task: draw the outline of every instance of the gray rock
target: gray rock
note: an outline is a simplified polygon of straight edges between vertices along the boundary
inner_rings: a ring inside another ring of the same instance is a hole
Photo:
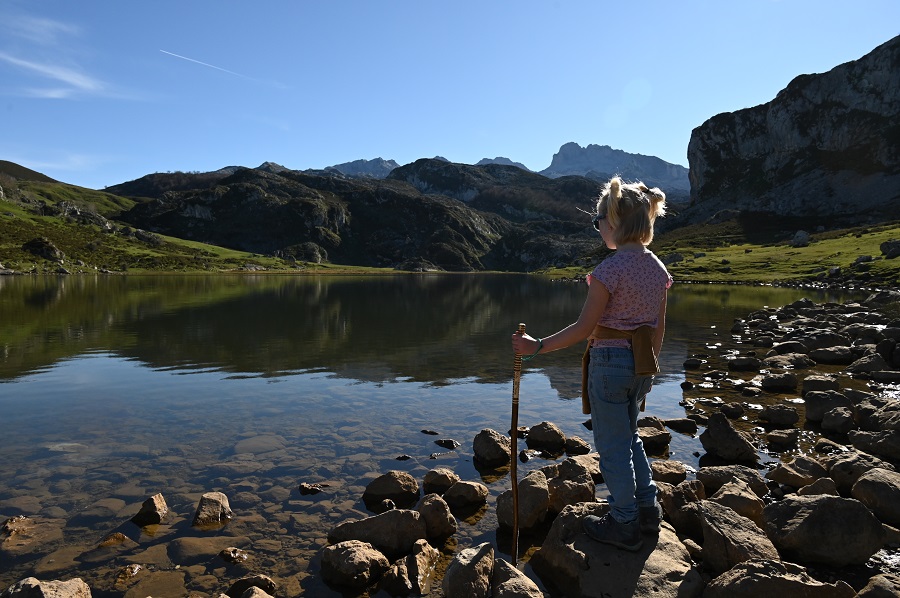
[[[566,475],[564,473],[556,477],[549,479],[547,484],[550,496],[549,512],[560,513],[566,506],[583,502],[595,502],[596,486],[591,476],[585,469],[579,473]]]
[[[706,493],[703,484],[696,480],[682,482],[675,486],[662,482],[657,482],[658,492],[657,499],[663,507],[666,518],[678,533],[697,538],[702,537],[700,514],[697,510],[692,508],[697,502],[706,498]]]
[[[789,562],[782,562],[777,559],[752,559],[738,564],[730,570],[712,580],[705,589],[704,598],[756,598],[782,596],[794,598],[854,598],[855,592],[852,587],[842,581],[831,584],[819,581],[808,574],[805,568]]]
[[[651,463],[652,479],[656,481],[662,481],[671,484],[676,485],[684,481],[687,475],[687,470],[685,465],[679,461],[667,460],[655,460]]]
[[[479,505],[485,503],[489,492],[487,487],[483,484],[477,482],[467,481],[459,481],[452,486],[444,493],[443,498],[452,509],[463,509]]]
[[[257,588],[269,595],[275,594],[278,585],[269,577],[261,574],[255,574],[240,579],[234,582],[226,593],[231,598],[241,598],[246,592],[252,588]]]
[[[818,375],[811,375],[804,378],[801,387],[801,393],[804,397],[809,392],[814,391],[837,390],[840,388],[840,383],[830,376]]]
[[[848,433],[849,440],[854,447],[862,451],[869,453],[894,461],[900,461],[900,430],[887,430],[879,432],[871,432],[854,430]]]
[[[802,343],[798,341],[787,341],[775,343],[771,348],[770,353],[772,355],[781,355],[791,353],[806,354],[809,349]]]
[[[706,451],[728,461],[755,461],[759,458],[758,453],[745,434],[735,429],[724,415],[720,413],[714,413],[710,416],[707,428],[700,436],[701,443]]]
[[[590,444],[583,439],[577,436],[567,437],[565,441],[565,451],[566,455],[570,456],[585,455],[590,453],[591,449]]]
[[[870,579],[865,587],[862,588],[857,595],[857,598],[895,598],[900,595],[900,576],[889,573],[885,573],[874,576]]]
[[[803,354],[789,353],[788,354],[778,355],[764,358],[764,362],[766,369],[780,369],[785,370],[789,369],[796,370],[806,369],[816,366],[815,362],[810,358]],[[774,378],[770,383],[774,388],[776,384],[783,389],[790,381],[790,379],[780,380]]]
[[[838,491],[843,495],[849,495],[853,486],[862,475],[873,468],[880,468],[890,470],[894,470],[893,466],[872,455],[861,451],[853,450],[853,451],[837,453],[826,458],[822,464],[828,468],[828,475],[835,481]]]
[[[836,567],[864,563],[884,545],[885,533],[882,525],[868,509],[857,500],[823,495],[810,496],[789,496],[764,508],[766,533],[783,557],[801,563],[819,563]]]
[[[791,427],[799,421],[799,414],[795,408],[784,404],[767,405],[759,414],[760,419],[767,422],[772,425],[783,428]]]
[[[419,500],[419,486],[415,478],[408,473],[400,471],[392,470],[372,480],[367,486],[363,495],[363,500],[369,509],[379,512],[378,506],[385,500],[391,500],[402,508],[409,508]]]
[[[724,484],[736,479],[743,480],[760,498],[768,493],[767,483],[756,469],[740,465],[727,465],[725,466],[712,466],[702,467],[697,473],[697,480],[701,482],[705,488],[707,494],[712,494],[719,490]]]
[[[554,454],[561,454],[564,450],[566,437],[562,431],[553,423],[544,421],[530,428],[526,439],[526,443],[529,448],[540,450],[545,450]]]
[[[497,467],[505,465],[510,462],[510,458],[511,442],[509,437],[501,435],[500,433],[492,429],[482,429],[475,437],[473,442],[474,458],[480,463],[487,467]]]
[[[607,598],[621,598],[637,596],[677,597],[684,598],[698,597],[702,593],[703,582],[698,572],[693,566],[688,552],[668,525],[664,523],[655,542],[645,541],[642,550],[633,553],[593,541],[582,531],[582,519],[588,515],[602,515],[609,510],[605,503],[586,503],[567,507],[557,516],[540,549],[530,561],[534,570],[547,587],[569,596],[603,596]]]
[[[728,369],[732,371],[749,372],[759,372],[762,367],[762,361],[757,358],[749,356],[738,356],[728,361]]]
[[[425,522],[418,511],[399,509],[394,509],[375,516],[357,520],[352,519],[337,526],[328,534],[327,539],[330,544],[336,544],[350,540],[357,540],[370,544],[389,558],[394,559],[409,553],[417,541],[427,537],[427,531]]]
[[[791,372],[784,372],[780,373],[772,373],[764,375],[760,382],[761,388],[766,391],[771,392],[794,392],[797,388],[799,381],[797,375]]]
[[[895,527],[900,526],[900,473],[880,468],[876,468],[868,471],[861,476],[852,487],[851,496],[861,502],[872,511],[879,520]]]
[[[830,391],[813,391],[809,392],[804,396],[805,406],[805,416],[808,421],[821,422],[827,412],[838,407],[842,407],[853,408],[853,402],[840,392],[832,390]]]
[[[233,518],[234,515],[230,507],[228,499],[226,495],[220,492],[209,492],[202,495],[193,519],[192,526],[197,527],[214,527],[223,525]]]
[[[763,511],[765,504],[745,481],[738,479],[733,479],[720,488],[711,496],[709,500],[730,508],[736,513],[754,522],[761,530],[764,526]]]
[[[534,528],[545,520],[550,506],[550,492],[547,478],[542,470],[536,470],[525,476],[518,484],[518,521],[519,529],[526,530]],[[505,491],[498,496],[496,505],[498,524],[504,529],[512,529],[514,513],[512,489]]]
[[[455,596],[477,598],[489,598],[491,590],[491,581],[494,564],[494,549],[490,543],[484,543],[477,546],[460,551],[453,559],[445,572],[442,582],[442,589],[445,596]]]
[[[163,521],[168,512],[168,507],[166,501],[161,493],[157,493],[144,501],[138,513],[130,520],[140,527],[159,524]]]
[[[392,596],[423,596],[429,594],[434,580],[436,567],[442,554],[425,540],[418,540],[414,546],[412,553],[394,563],[384,575],[378,585],[379,589]]]
[[[879,397],[866,397],[857,406],[861,430],[877,432],[888,430],[900,430],[900,401],[893,399],[887,399]]]
[[[851,409],[846,407],[837,407],[826,412],[822,420],[821,426],[824,431],[840,434],[847,434],[852,430],[856,428],[856,423]]]
[[[685,434],[694,435],[698,432],[698,427],[697,422],[689,418],[672,418],[664,420],[665,426],[673,431]]]
[[[427,537],[437,539],[446,538],[456,533],[458,529],[458,524],[450,509],[449,505],[438,494],[426,494],[419,502],[414,509],[419,512],[425,524]]]
[[[834,480],[829,477],[823,477],[808,485],[798,489],[797,494],[802,496],[813,495],[827,495],[840,496]]]
[[[710,500],[699,501],[703,537],[703,553],[704,565],[714,573],[720,574],[731,569],[736,564],[752,559],[770,559],[777,560],[780,556],[771,542],[754,522],[740,515],[728,507]]]
[[[846,367],[846,371],[851,374],[858,375],[863,375],[870,374],[877,371],[891,370],[891,365],[887,363],[883,357],[876,353],[861,357]]]
[[[826,468],[816,460],[803,456],[798,456],[788,462],[781,462],[772,470],[766,474],[766,478],[778,483],[787,485],[795,488],[799,488],[813,483],[820,478],[827,476],[828,472]]]
[[[28,577],[10,586],[0,594],[0,598],[91,598],[92,594],[88,585],[81,578],[75,578],[65,581],[43,581],[33,577]]]
[[[426,494],[436,494],[441,495],[454,484],[460,480],[459,476],[454,472],[447,468],[436,468],[426,473],[423,480],[423,489]]]
[[[365,588],[381,578],[390,566],[388,559],[370,544],[366,542],[355,540],[347,540],[325,547],[322,552],[322,577],[328,584],[356,588]]]
[[[544,594],[535,582],[530,579],[527,575],[503,559],[495,559],[491,582],[491,598],[543,598]]]
[[[839,347],[830,347],[811,350],[808,356],[818,364],[833,365],[848,365],[854,362],[856,358],[849,346],[843,346]]]

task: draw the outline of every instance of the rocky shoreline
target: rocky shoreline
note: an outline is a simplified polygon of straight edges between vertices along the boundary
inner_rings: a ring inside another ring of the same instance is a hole
[[[521,460],[538,451],[551,462],[519,480],[519,526],[524,537],[538,538],[539,550],[520,556],[530,564],[534,579],[499,556],[512,523],[512,491],[503,492],[492,506],[485,484],[461,479],[450,468],[436,467],[419,481],[405,472],[389,471],[369,482],[361,498],[373,515],[343,522],[332,529],[320,551],[322,578],[342,595],[436,596],[759,596],[763,595],[882,596],[900,592],[900,295],[879,291],[862,303],[816,304],[805,299],[780,308],[759,310],[734,323],[731,333],[739,349],[721,348],[687,358],[683,402],[685,419],[643,418],[640,431],[651,455],[666,518],[657,536],[645,537],[644,550],[631,554],[595,543],[581,531],[581,518],[606,511],[596,453],[580,437],[567,438],[549,421],[521,431],[525,445]],[[192,564],[217,561],[232,580],[224,596],[286,596],[273,578],[242,565],[247,558],[240,535],[175,539],[162,549],[175,564],[173,571],[133,562],[117,569],[116,580],[94,595],[166,595],[167,588],[185,588],[184,576],[208,576],[207,569]],[[59,541],[59,528],[42,517],[19,516],[8,519],[0,530],[4,555]],[[479,470],[508,476],[510,437],[493,430],[483,430],[471,442]],[[498,547],[485,541],[456,552],[453,539],[460,519],[493,508],[498,522]],[[0,596],[91,596],[91,588],[79,578],[42,582],[31,576],[9,587]],[[226,495],[213,491],[202,496],[190,527],[213,530],[229,524],[231,509]],[[694,435],[704,426],[699,438],[705,451],[698,469],[665,457],[672,433]],[[148,530],[171,517],[162,494],[149,497],[129,524]],[[105,537],[87,561],[112,561],[136,547],[126,533]],[[328,491],[324,485],[301,484],[300,494]],[[723,401],[721,394],[745,397],[739,401]]]

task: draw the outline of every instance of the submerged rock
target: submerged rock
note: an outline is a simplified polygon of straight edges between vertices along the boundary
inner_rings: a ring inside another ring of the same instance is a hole
[[[130,519],[131,521],[140,527],[160,524],[167,514],[169,509],[165,500],[161,493],[157,493],[144,501],[138,513]]]
[[[389,560],[369,543],[357,540],[348,540],[324,548],[322,552],[322,574],[325,581],[332,585],[356,588],[365,588],[381,578],[390,566]]]
[[[220,492],[208,492],[202,496],[197,508],[192,524],[195,527],[213,527],[223,525],[233,518],[234,515],[230,507],[228,499],[226,495]]]

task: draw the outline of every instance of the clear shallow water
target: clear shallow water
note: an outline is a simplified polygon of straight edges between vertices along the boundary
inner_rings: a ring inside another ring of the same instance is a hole
[[[115,572],[130,561],[172,570],[165,556],[168,544],[177,538],[223,536],[245,539],[251,559],[245,569],[270,575],[280,583],[279,595],[339,596],[320,583],[316,555],[330,529],[344,519],[369,515],[360,499],[367,483],[390,469],[407,471],[420,480],[432,467],[450,467],[464,479],[486,482],[491,492],[487,509],[461,522],[454,550],[485,541],[496,542],[495,497],[509,486],[509,476],[483,475],[472,466],[471,440],[482,428],[509,430],[512,359],[508,338],[522,320],[533,334],[543,337],[576,319],[587,287],[520,275],[406,275],[378,277],[197,276],[117,277],[0,277],[0,519],[21,514],[52,521],[62,536],[16,552],[0,554],[0,589],[30,574],[45,579],[84,577],[99,596],[120,595],[131,585],[115,584]],[[766,287],[676,285],[670,293],[668,329],[661,362],[663,372],[648,401],[646,416],[683,417],[684,358],[734,345],[730,330],[733,320],[766,305],[774,307],[802,298],[843,302],[851,295]],[[580,410],[580,346],[526,362],[521,385],[520,426],[551,420],[567,434],[593,441]],[[188,527],[200,494],[216,489],[229,497],[237,519],[218,532],[201,533]],[[245,572],[208,558],[179,570],[189,591],[222,592]],[[160,491],[173,511],[167,524],[150,537],[128,522],[143,500]],[[84,557],[111,531],[122,531],[138,544],[101,558]],[[697,466],[698,439],[675,433],[669,456]],[[300,481],[330,484],[323,494],[302,497],[296,489]],[[433,443],[436,438],[456,438],[462,446],[449,452]],[[537,458],[518,467],[520,476],[547,463]]]

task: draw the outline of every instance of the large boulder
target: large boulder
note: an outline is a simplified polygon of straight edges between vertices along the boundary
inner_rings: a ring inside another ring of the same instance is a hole
[[[848,437],[852,445],[859,450],[867,452],[892,461],[900,461],[900,430],[895,430],[891,429],[878,432],[872,432],[853,430],[849,432]]]
[[[65,581],[43,581],[33,577],[28,577],[10,586],[0,594],[0,598],[91,598],[92,594],[88,585],[81,578],[76,578]]]
[[[804,398],[805,406],[805,416],[807,420],[815,422],[821,422],[826,414],[832,409],[840,407],[853,408],[853,402],[842,393],[836,390],[824,390],[820,391],[811,391],[805,394]]]
[[[730,508],[738,514],[756,523],[761,530],[764,526],[763,510],[766,505],[744,480],[734,479],[720,487],[708,500]]]
[[[793,598],[853,598],[856,594],[852,587],[842,581],[831,584],[819,581],[808,574],[805,568],[789,562],[782,562],[777,559],[751,559],[735,565],[732,569],[715,578],[706,588],[703,598],[756,598],[781,596]]]
[[[485,485],[478,482],[468,481],[459,481],[452,486],[444,493],[443,498],[452,509],[458,509],[462,510],[480,506],[486,502],[489,491]]]
[[[818,479],[827,476],[828,472],[824,466],[814,459],[802,456],[798,456],[791,460],[786,462],[781,462],[773,469],[766,474],[766,478],[778,483],[790,486],[794,488],[799,488],[813,483]]]
[[[761,497],[768,493],[768,487],[766,482],[757,470],[743,465],[726,465],[724,466],[708,466],[700,468],[697,473],[697,478],[704,486],[707,494],[713,494],[723,485],[733,480],[738,479],[747,483],[754,493]]]
[[[550,493],[547,478],[541,470],[534,470],[527,475],[518,483],[518,524],[520,529],[525,530],[534,528],[545,520],[550,506]],[[509,529],[514,528],[514,514],[512,489],[505,491],[498,496],[496,506],[498,523],[502,528]]]
[[[706,498],[706,493],[703,484],[697,480],[686,480],[674,486],[661,482],[657,482],[658,492],[658,500],[663,507],[665,513],[675,530],[681,534],[696,538],[702,538],[702,531],[699,512],[692,507],[698,502]]]
[[[764,512],[766,533],[783,557],[803,563],[819,563],[836,567],[865,563],[885,542],[885,532],[880,522],[862,503],[856,500],[826,495],[789,496],[780,501],[766,506]]]
[[[350,540],[358,540],[370,544],[391,559],[395,559],[408,554],[419,539],[426,539],[427,535],[426,523],[418,511],[399,509],[393,509],[381,514],[358,520],[352,519],[340,524],[328,534],[327,539],[330,544],[336,544]]]
[[[436,494],[441,495],[454,484],[460,480],[459,476],[450,469],[441,467],[428,471],[425,475],[423,481],[423,489],[425,494]]]
[[[533,580],[524,573],[503,559],[495,559],[491,582],[491,598],[543,598],[544,594]]]
[[[159,524],[164,519],[168,512],[168,507],[166,501],[161,493],[157,493],[144,501],[138,513],[131,518],[131,521],[140,527]]]
[[[849,496],[853,485],[865,473],[874,468],[894,470],[893,466],[877,457],[858,450],[852,450],[845,452],[840,452],[826,458],[823,463],[828,469],[828,474],[835,482],[840,495]]]
[[[384,575],[379,583],[379,588],[392,596],[412,596],[427,595],[430,591],[434,579],[436,567],[441,557],[440,552],[429,544],[426,540],[418,540],[414,546],[411,554],[395,562]]]
[[[439,539],[446,538],[456,533],[458,529],[458,524],[450,509],[449,505],[438,494],[427,494],[415,505],[415,510],[419,512],[425,523],[427,538]]]
[[[552,454],[562,454],[565,449],[565,435],[559,427],[552,423],[544,421],[530,428],[526,439],[526,443],[529,448],[539,450],[544,450]]]
[[[209,492],[202,495],[197,507],[192,524],[192,526],[203,528],[222,526],[233,518],[234,515],[230,507],[228,499],[224,493],[218,492]]]
[[[779,554],[771,542],[754,522],[738,514],[728,507],[709,500],[699,502],[703,535],[703,563],[709,570],[717,574],[727,571],[737,564],[752,559],[779,559]]]
[[[471,598],[489,598],[491,590],[491,581],[494,564],[494,549],[490,543],[484,543],[477,546],[460,551],[453,559],[445,572],[442,582],[443,595],[448,597],[455,596]]]
[[[858,478],[851,490],[851,496],[861,502],[873,512],[880,521],[895,527],[900,527],[900,473],[880,468],[876,468],[868,471]]]
[[[393,501],[398,506],[402,508],[409,508],[419,500],[419,485],[415,478],[408,473],[400,471],[392,470],[372,480],[367,486],[363,495],[363,501],[369,509],[377,512],[381,509],[380,505],[387,500]]]
[[[644,596],[689,598],[700,596],[704,586],[701,576],[693,566],[687,550],[667,524],[663,524],[656,542],[645,541],[642,550],[633,553],[593,541],[582,530],[582,519],[589,515],[603,516],[608,510],[606,503],[584,503],[566,507],[556,518],[540,549],[530,561],[534,570],[548,588],[553,588],[570,598],[602,596],[606,598],[630,598],[634,596]]]
[[[322,552],[322,574],[325,581],[332,585],[356,588],[365,588],[381,578],[390,566],[388,559],[370,544],[366,542],[355,540],[347,540],[324,548]]]
[[[509,437],[501,435],[500,433],[492,429],[482,429],[475,437],[473,441],[474,459],[486,467],[496,467],[507,465],[510,461],[511,442]]]
[[[857,595],[857,598],[894,598],[900,595],[900,576],[888,573],[877,575],[871,578],[865,587],[862,588]]]

